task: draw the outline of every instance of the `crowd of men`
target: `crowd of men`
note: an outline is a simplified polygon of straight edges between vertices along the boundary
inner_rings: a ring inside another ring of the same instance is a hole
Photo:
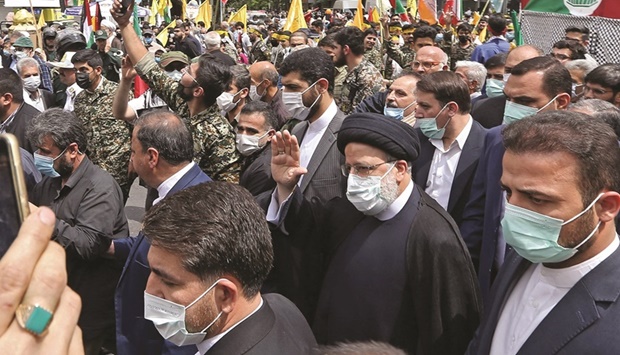
[[[615,220],[620,208],[620,63],[598,64],[588,53],[589,29],[575,25],[565,29],[564,38],[549,48],[513,44],[509,22],[500,13],[485,17],[475,26],[445,15],[445,27],[387,17],[363,31],[332,13],[308,18],[310,30],[282,31],[278,21],[250,25],[221,23],[211,28],[179,21],[165,46],[156,39],[157,30],[147,26],[139,37],[131,21],[132,11],[120,12],[121,2],[115,0],[111,20],[105,20],[90,49],[82,33],[69,29],[43,31],[44,48],[36,48],[27,35],[16,31],[6,37],[0,72],[0,132],[18,136],[32,211],[44,222],[27,221],[65,249],[66,261],[55,266],[66,270],[66,284],[81,297],[81,311],[55,306],[75,297],[58,286],[38,303],[59,317],[74,315],[86,354],[444,354],[618,353],[620,346],[614,331],[620,319],[620,252]],[[130,236],[124,206],[136,177],[148,190],[142,231]],[[0,261],[0,271],[16,262],[11,257]],[[133,97],[140,80],[149,89]],[[54,337],[52,330],[34,337]]]

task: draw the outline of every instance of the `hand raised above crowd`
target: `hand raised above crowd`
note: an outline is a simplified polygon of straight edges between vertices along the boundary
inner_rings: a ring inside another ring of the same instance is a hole
[[[302,175],[307,173],[307,169],[300,166],[300,151],[298,142],[296,137],[291,135],[286,129],[284,132],[277,132],[271,140],[272,156],[271,164],[272,176],[277,185],[279,198],[281,203],[290,195]]]

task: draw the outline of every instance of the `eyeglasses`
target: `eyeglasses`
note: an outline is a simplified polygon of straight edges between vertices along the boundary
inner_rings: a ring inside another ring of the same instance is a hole
[[[574,86],[574,90],[575,94],[579,95],[583,93],[584,92],[585,84],[575,84]]]
[[[586,93],[591,92],[595,94],[596,95],[604,95],[610,91],[606,90],[594,88],[593,88],[587,85],[585,85],[583,89],[583,92]]]
[[[421,66],[425,69],[431,69],[436,66],[443,63],[439,62],[425,62],[413,61],[412,64],[412,68],[416,69],[420,67]]]
[[[183,68],[181,71],[181,72],[184,76],[186,74],[191,77],[193,81],[197,86],[201,86],[200,85],[194,77],[190,74],[188,69],[187,68]]]
[[[392,160],[369,166],[361,165],[353,165],[345,164],[341,165],[341,173],[347,178],[352,170],[354,174],[363,177],[369,176],[375,170],[380,166],[386,164],[394,162],[396,160]]]
[[[571,57],[564,54],[556,53],[551,53],[547,55],[554,58],[555,58],[562,61],[571,59]]]

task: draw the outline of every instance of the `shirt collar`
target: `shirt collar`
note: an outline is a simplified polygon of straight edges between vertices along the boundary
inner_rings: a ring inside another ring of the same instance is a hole
[[[158,194],[159,197],[155,200],[154,199],[153,205],[157,203],[162,199],[167,196],[167,195],[177,182],[195,165],[194,161],[187,164],[187,165],[160,184],[157,188]]]
[[[434,146],[442,152],[446,152],[453,148],[455,144],[462,150],[466,142],[470,132],[473,124],[473,120],[470,114],[466,125],[459,134],[449,148],[444,150],[444,147],[442,139],[429,139],[432,145]]]
[[[328,107],[320,117],[315,121],[309,124],[308,131],[314,131],[316,132],[324,130],[329,124],[337,112],[337,106],[332,98],[332,101]]]
[[[17,112],[19,112],[22,107],[24,103],[22,102],[18,108],[3,122],[0,123],[0,132],[6,132],[6,128],[11,124],[15,117]]]
[[[383,211],[374,216],[381,221],[386,221],[393,218],[403,209],[410,197],[413,191],[414,182],[410,179],[409,183],[403,192]]]
[[[260,303],[257,308],[241,320],[222,333],[215,336],[207,339],[197,345],[199,355],[200,354],[204,354],[208,352],[215,344],[229,332],[233,329],[251,316],[259,310],[263,305],[264,302],[261,296]]]

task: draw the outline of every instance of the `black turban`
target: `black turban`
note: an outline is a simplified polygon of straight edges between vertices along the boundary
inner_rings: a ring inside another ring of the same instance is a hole
[[[375,113],[353,113],[344,120],[338,133],[337,144],[339,150],[344,156],[344,151],[347,144],[352,142],[363,143],[377,148],[385,152],[391,156],[399,160],[405,160],[409,162],[416,160],[419,154],[420,146],[418,137],[414,128],[404,122]]]

